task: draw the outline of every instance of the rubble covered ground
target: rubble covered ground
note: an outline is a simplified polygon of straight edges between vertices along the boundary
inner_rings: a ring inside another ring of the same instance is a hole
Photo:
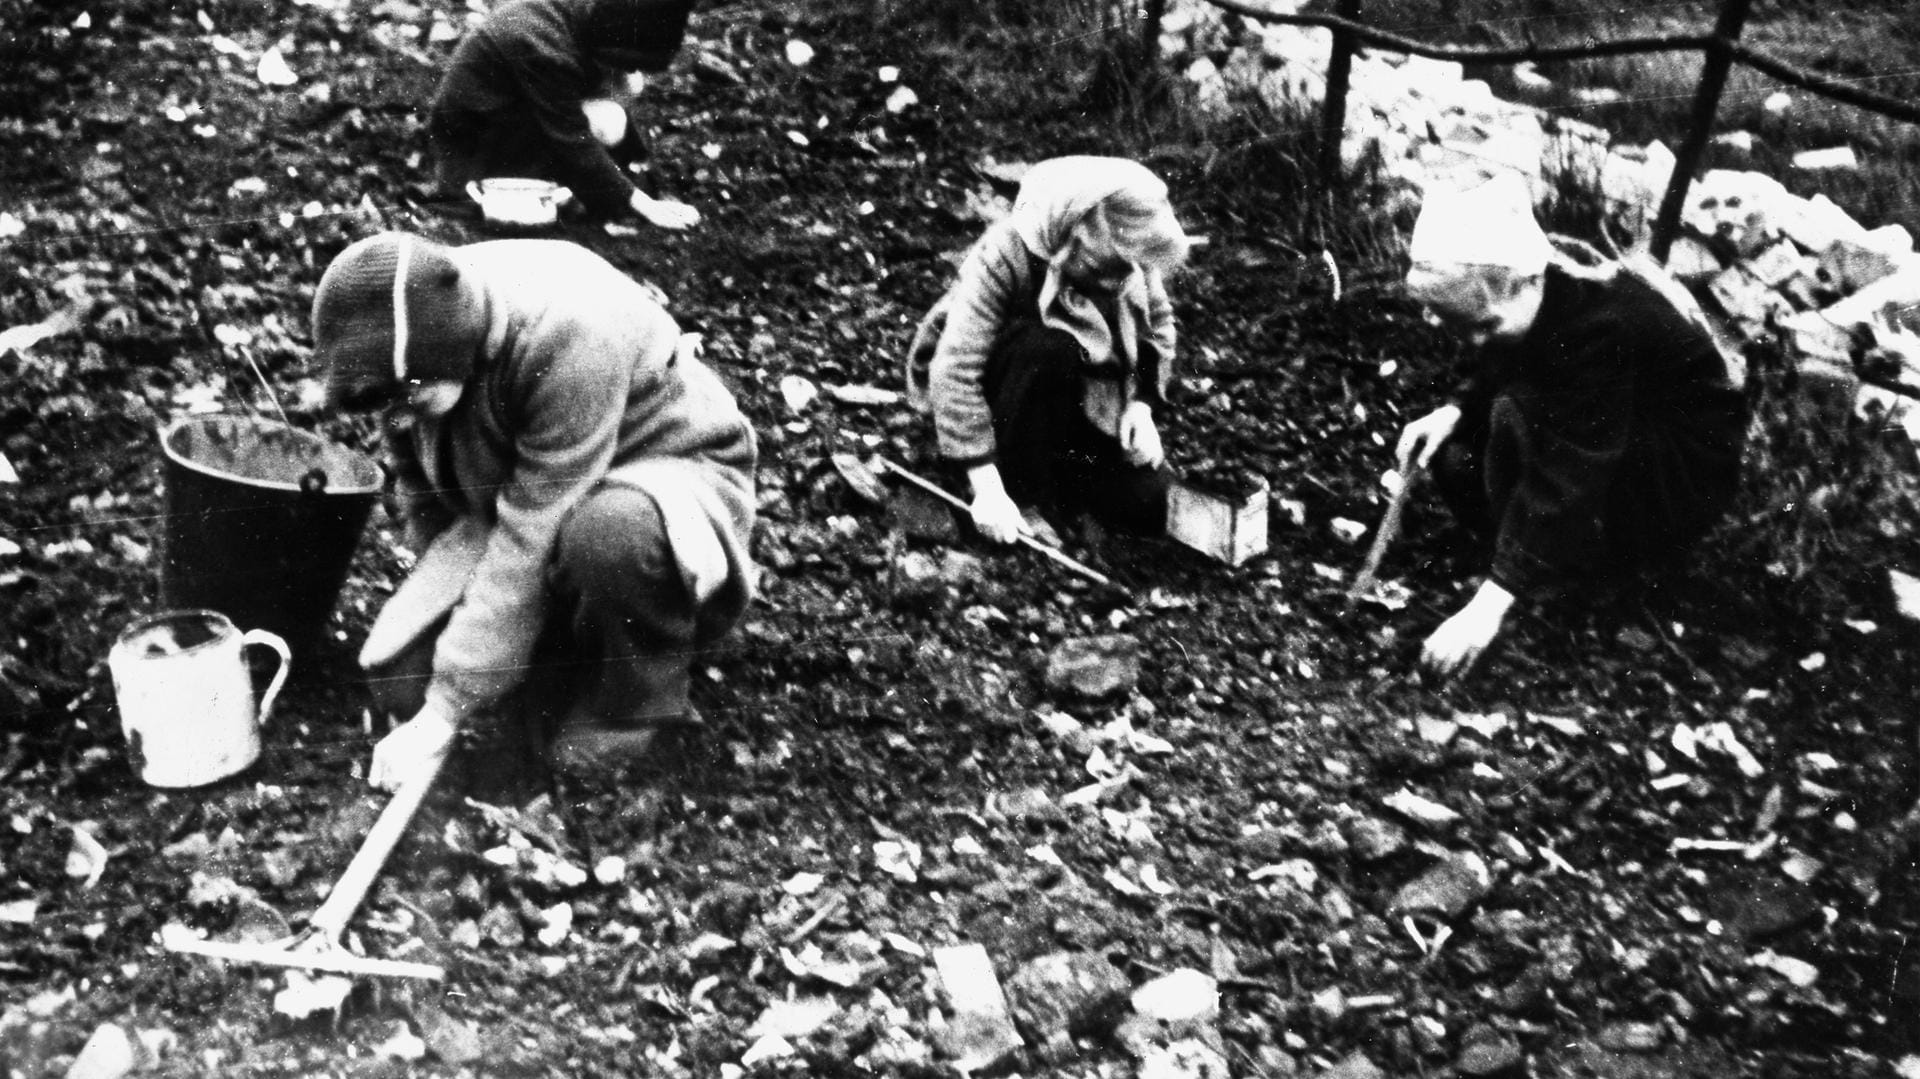
[[[0,491],[0,1066],[12,1074],[332,1075],[927,1074],[1182,1075],[1890,1076],[1920,1069],[1920,896],[1906,814],[1915,801],[1915,638],[1886,581],[1911,551],[1912,495],[1875,476],[1870,432],[1835,423],[1823,455],[1769,432],[1745,510],[1686,572],[1635,591],[1550,602],[1523,617],[1478,673],[1447,686],[1413,673],[1419,640],[1472,586],[1475,558],[1429,500],[1417,498],[1383,573],[1407,588],[1349,610],[1343,595],[1386,500],[1378,481],[1401,423],[1436,401],[1458,356],[1396,293],[1393,251],[1305,212],[1279,122],[1203,129],[1080,94],[1087,70],[1057,26],[874,5],[740,3],[697,13],[687,54],[649,89],[659,184],[706,215],[692,232],[561,227],[665,294],[762,432],[760,597],[744,627],[699,667],[706,757],[648,786],[510,806],[476,780],[444,784],[348,935],[361,953],[445,963],[447,982],[311,983],[162,950],[163,927],[233,939],[272,939],[317,906],[383,803],[360,778],[380,724],[365,716],[352,649],[406,564],[377,513],[324,648],[300,657],[255,769],[204,791],[151,790],[128,767],[103,658],[118,629],[153,608],[165,515],[155,430],[196,407],[272,410],[256,368],[296,421],[365,448],[371,430],[314,413],[305,316],[321,268],[347,242],[387,226],[463,241],[487,236],[469,214],[429,199],[419,111],[467,13],[451,0],[44,4],[0,1],[0,330],[55,320],[44,339],[0,351],[0,451],[19,477]],[[1027,552],[986,549],[897,481],[882,506],[861,497],[832,456],[887,457],[931,476],[922,422],[896,400],[898,353],[1022,162],[1071,151],[1138,154],[1168,178],[1188,228],[1209,239],[1174,289],[1188,365],[1166,435],[1174,464],[1200,474],[1258,473],[1272,491],[1268,553],[1232,568],[1176,545],[1068,529],[1067,548],[1124,586],[1106,589]],[[994,987],[1004,991],[1018,1039],[988,1037]]]

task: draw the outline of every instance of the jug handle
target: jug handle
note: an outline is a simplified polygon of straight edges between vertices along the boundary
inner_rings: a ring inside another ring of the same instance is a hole
[[[473,202],[480,203],[485,201],[479,181],[470,181],[466,184],[465,191]]]
[[[290,649],[281,637],[269,631],[258,629],[245,631],[242,637],[241,648],[243,652],[249,646],[264,646],[274,651],[278,658],[277,669],[261,699],[257,722],[261,727],[267,724],[272,708],[289,672],[291,660]]]

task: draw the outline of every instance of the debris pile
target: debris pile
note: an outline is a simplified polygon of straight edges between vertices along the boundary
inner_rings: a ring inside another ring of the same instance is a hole
[[[1707,301],[1725,331],[1741,341],[1784,345],[1802,371],[1853,405],[1858,414],[1920,438],[1920,257],[1905,227],[1862,225],[1824,195],[1798,197],[1772,176],[1753,171],[1709,170],[1690,190],[1667,269]],[[1486,81],[1465,78],[1461,64],[1363,49],[1353,57],[1340,159],[1348,172],[1374,166],[1382,179],[1410,200],[1429,185],[1467,186],[1501,172],[1518,172],[1541,201],[1570,184],[1599,196],[1623,234],[1645,241],[1674,167],[1674,154],[1658,140],[1643,146],[1616,144],[1607,130],[1498,97]],[[1326,90],[1333,34],[1324,28],[1265,23],[1226,13],[1202,0],[1177,0],[1162,21],[1161,54],[1190,84],[1201,108],[1227,111],[1253,99],[1277,111],[1300,112],[1318,107]],[[1795,170],[1810,173],[1859,167],[1849,147],[1797,154]],[[1515,69],[1516,85],[1538,89],[1552,84],[1525,64]],[[1734,131],[1719,138],[1729,144],[1751,143],[1751,133]],[[1277,13],[1298,13],[1303,2],[1271,4]]]

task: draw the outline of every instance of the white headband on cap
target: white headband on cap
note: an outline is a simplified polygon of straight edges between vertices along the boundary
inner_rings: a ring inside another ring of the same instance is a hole
[[[1530,191],[1518,175],[1503,174],[1468,190],[1437,188],[1426,192],[1410,241],[1409,252],[1414,265],[1440,266],[1459,265],[1500,266],[1533,273],[1543,272],[1554,250],[1534,217]]]
[[[394,313],[393,352],[392,361],[395,380],[403,386],[406,382],[405,359],[408,342],[408,322],[406,304],[406,284],[410,269],[411,237],[403,235],[397,238],[398,247],[393,288],[392,304]]]

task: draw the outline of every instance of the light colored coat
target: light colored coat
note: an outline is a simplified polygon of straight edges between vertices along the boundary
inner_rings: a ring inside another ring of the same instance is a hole
[[[907,352],[905,380],[913,404],[932,413],[940,456],[960,465],[992,460],[995,450],[991,419],[980,381],[999,336],[1020,320],[1045,320],[1040,301],[1050,264],[1033,254],[1011,218],[990,226],[967,254],[955,283],[924,317]],[[1160,404],[1171,376],[1177,336],[1170,302],[1160,273],[1144,269],[1133,273],[1116,297],[1115,337],[1104,355],[1087,355],[1082,404],[1088,421],[1117,438],[1120,416],[1131,400]]]
[[[455,255],[485,288],[488,326],[484,353],[459,405],[444,418],[419,421],[394,449],[403,514],[437,536],[409,580],[383,610],[360,657],[363,666],[378,667],[413,643],[445,614],[451,617],[437,640],[428,698],[461,717],[498,699],[520,682],[549,605],[545,570],[566,513],[595,485],[615,482],[647,492],[661,508],[674,558],[693,597],[726,626],[749,601],[753,582],[747,547],[754,516],[755,436],[731,395],[713,372],[679,350],[679,326],[638,284],[585,248],[559,241],[509,239],[459,248]]]

